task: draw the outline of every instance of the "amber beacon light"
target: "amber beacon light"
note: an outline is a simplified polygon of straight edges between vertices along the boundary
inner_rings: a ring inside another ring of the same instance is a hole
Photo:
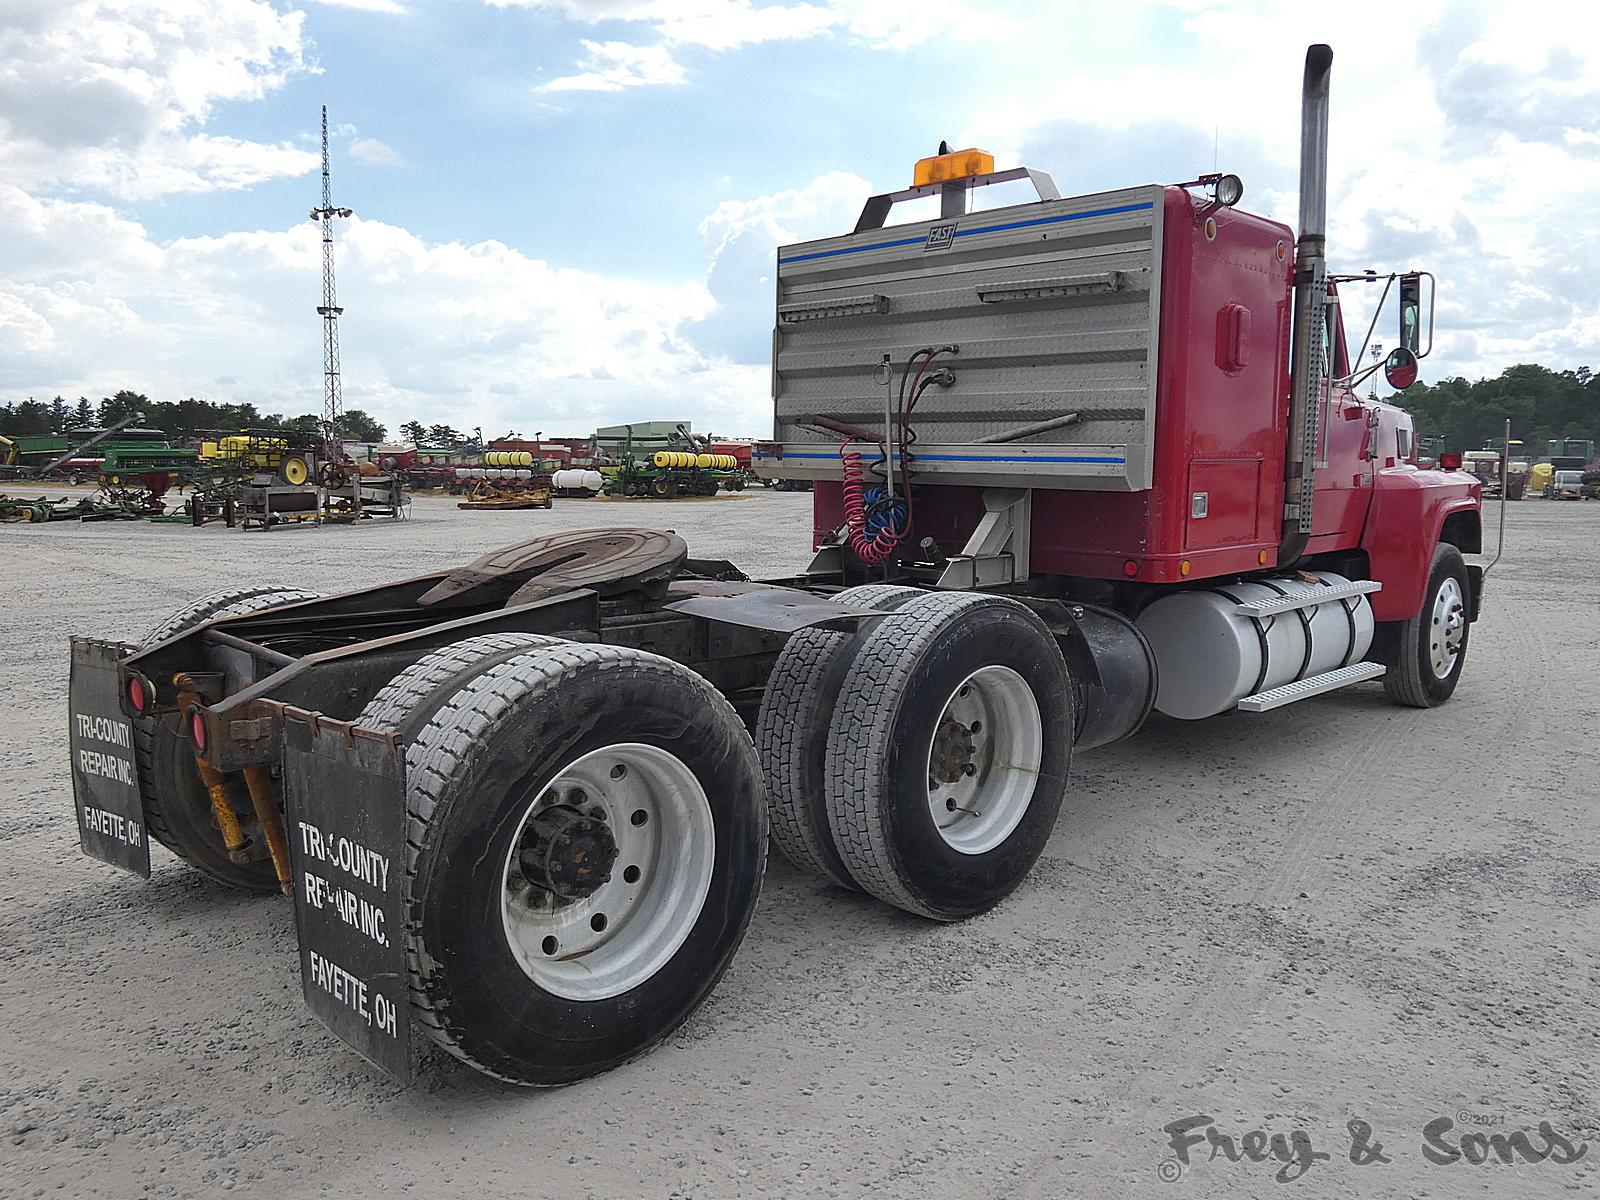
[[[953,181],[994,172],[994,156],[985,150],[969,148],[920,159],[915,165],[913,186],[917,187]]]

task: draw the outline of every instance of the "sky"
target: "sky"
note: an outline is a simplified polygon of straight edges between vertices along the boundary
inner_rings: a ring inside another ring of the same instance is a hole
[[[1333,45],[1329,250],[1335,270],[1427,268],[1439,277],[1436,345],[1422,378],[1490,376],[1517,362],[1600,366],[1600,9],[1574,3],[1285,4],[1214,0],[1122,4],[981,0],[0,0],[0,401],[141,391],[154,399],[244,402],[291,415],[321,409],[320,241],[307,212],[320,201],[319,106],[331,111],[334,202],[355,211],[337,227],[344,399],[395,429],[412,419],[499,434],[578,435],[621,420],[690,419],[696,430],[726,436],[768,435],[774,247],[848,231],[868,195],[909,186],[913,163],[945,140],[1051,173],[1063,195],[1190,179],[1214,167],[1243,176],[1244,208],[1294,223],[1300,74],[1307,43]],[[1354,344],[1371,300],[1357,294],[1344,307]]]

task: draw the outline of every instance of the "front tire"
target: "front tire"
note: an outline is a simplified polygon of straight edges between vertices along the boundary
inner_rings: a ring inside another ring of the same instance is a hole
[[[407,901],[413,1011],[438,1045],[482,1071],[521,1085],[563,1085],[609,1070],[649,1050],[681,1025],[716,985],[743,937],[760,889],[767,837],[761,775],[753,748],[731,707],[704,679],[668,659],[620,647],[563,643],[529,649],[469,675],[406,747],[409,806]]]
[[[1065,796],[1075,724],[1070,677],[1054,636],[1026,606],[1000,596],[941,592],[911,604],[884,619],[865,637],[829,725],[826,800],[832,837],[850,874],[864,889],[890,904],[941,922],[964,919],[993,907],[1019,885],[1047,843]]]
[[[1455,692],[1464,666],[1470,629],[1470,581],[1464,560],[1457,547],[1443,542],[1436,547],[1422,609],[1417,616],[1395,624],[1390,636],[1392,660],[1382,682],[1386,693],[1392,702],[1408,707],[1429,708],[1444,703]]]

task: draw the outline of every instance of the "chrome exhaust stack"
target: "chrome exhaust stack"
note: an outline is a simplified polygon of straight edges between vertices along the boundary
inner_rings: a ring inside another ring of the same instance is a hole
[[[1300,180],[1300,230],[1296,248],[1294,316],[1283,538],[1279,554],[1279,566],[1288,566],[1301,556],[1312,529],[1316,460],[1322,404],[1322,388],[1330,366],[1323,359],[1323,329],[1328,301],[1326,271],[1327,156],[1332,49],[1317,43],[1307,49],[1303,81]]]

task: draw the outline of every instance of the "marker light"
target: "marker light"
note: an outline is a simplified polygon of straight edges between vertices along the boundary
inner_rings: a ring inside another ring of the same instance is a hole
[[[190,708],[189,721],[191,738],[197,751],[203,754],[206,749],[207,736],[204,715],[199,707]]]
[[[1442,452],[1439,456],[1438,465],[1441,470],[1460,470],[1463,460],[1461,452]]]
[[[919,160],[915,165],[913,186],[919,187],[937,183],[950,182],[978,175],[994,173],[994,156],[986,151],[974,148],[944,153]]]
[[[1123,572],[1126,576],[1131,578],[1137,576],[1140,568],[1139,563],[1134,560],[1126,560],[1123,565]]]

